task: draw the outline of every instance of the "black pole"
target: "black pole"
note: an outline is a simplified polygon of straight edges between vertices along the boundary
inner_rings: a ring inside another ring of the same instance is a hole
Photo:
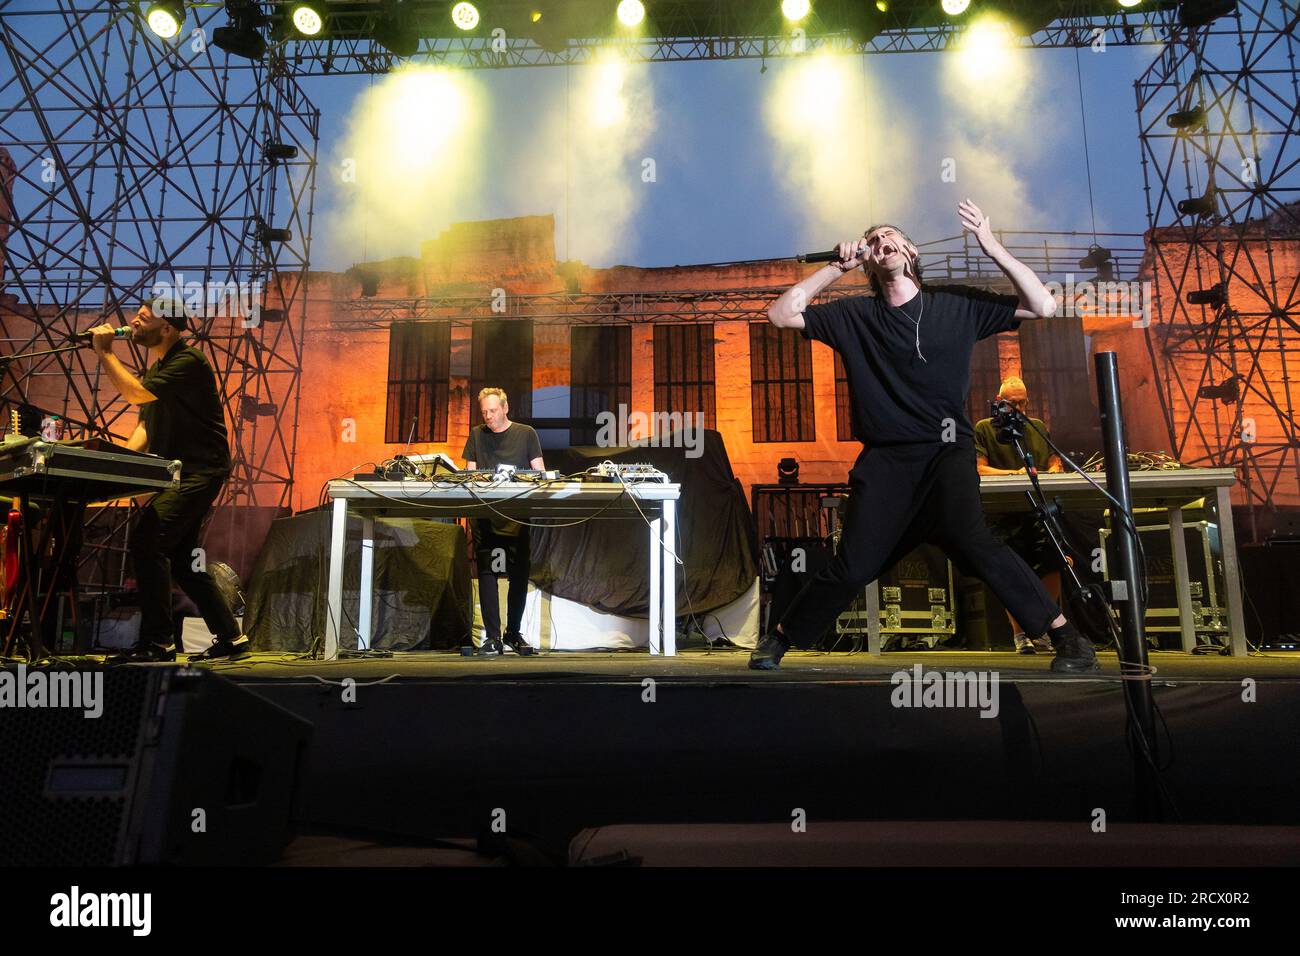
[[[1140,587],[1141,573],[1136,530],[1122,512],[1111,507],[1111,530],[1118,567],[1111,567],[1109,576],[1114,588],[1113,597],[1121,618],[1120,658],[1129,715],[1128,739],[1134,762],[1137,805],[1139,816],[1145,820],[1159,820],[1162,815],[1156,766],[1157,762],[1154,707],[1144,629],[1145,605]],[[1109,491],[1126,513],[1133,513],[1120,394],[1116,352],[1099,352],[1095,356],[1107,486]]]

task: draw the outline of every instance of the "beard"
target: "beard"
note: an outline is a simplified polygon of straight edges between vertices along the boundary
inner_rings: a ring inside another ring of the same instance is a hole
[[[132,340],[135,344],[148,348],[152,348],[156,346],[161,342],[162,334],[162,328],[156,328],[152,329],[142,329],[135,333],[133,333]]]

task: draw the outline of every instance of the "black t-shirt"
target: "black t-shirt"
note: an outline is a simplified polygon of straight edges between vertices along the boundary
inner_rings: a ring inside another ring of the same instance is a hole
[[[478,469],[495,469],[499,464],[512,465],[521,469],[529,469],[533,459],[543,456],[538,434],[532,427],[512,421],[508,428],[499,433],[492,432],[484,423],[474,427],[469,432],[462,456],[466,461],[473,461]]]
[[[974,433],[965,411],[973,346],[982,338],[1018,328],[1017,298],[962,286],[928,287],[902,307],[891,307],[877,296],[853,296],[807,307],[804,314],[803,336],[825,343],[841,354],[848,383],[854,438],[868,445],[942,442],[945,438],[945,420],[951,419],[956,437],[969,441]],[[917,353],[918,317],[920,351],[925,361]]]
[[[1002,444],[997,437],[997,431],[992,418],[985,418],[976,423],[974,431],[974,441],[977,454],[986,458],[988,464],[993,468],[1023,470],[1024,465],[1012,444]],[[1035,466],[1039,471],[1046,471],[1054,454],[1040,433],[1031,426],[1035,425],[1046,434],[1047,428],[1042,420],[1030,418],[1032,425],[1025,429],[1024,447],[1033,455]]]
[[[231,461],[224,413],[212,368],[202,353],[179,340],[165,356],[146,371],[141,382],[158,400],[141,405],[141,419],[147,435],[149,452],[170,459],[180,459],[183,464],[183,474],[229,471]]]

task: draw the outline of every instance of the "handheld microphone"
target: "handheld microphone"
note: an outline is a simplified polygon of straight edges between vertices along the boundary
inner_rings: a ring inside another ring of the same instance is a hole
[[[73,341],[90,342],[93,338],[93,333],[89,331],[85,331],[69,336]],[[126,338],[131,336],[132,330],[130,326],[122,326],[113,330],[115,338]]]
[[[832,250],[833,251],[800,254],[796,256],[796,261],[803,263],[819,263],[824,262],[839,261],[840,257],[838,251]]]

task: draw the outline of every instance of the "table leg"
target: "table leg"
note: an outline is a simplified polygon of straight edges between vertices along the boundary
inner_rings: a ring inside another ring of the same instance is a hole
[[[1190,586],[1188,560],[1182,510],[1177,505],[1168,509],[1168,519],[1181,637],[1182,650],[1189,653],[1193,651],[1196,645],[1195,621],[1193,615]]]
[[[1245,656],[1247,651],[1244,627],[1243,603],[1229,488],[1221,487],[1216,490],[1216,497],[1224,573],[1231,653],[1235,656]]]
[[[373,625],[372,621],[373,605],[374,533],[374,518],[366,515],[363,520],[359,593],[358,638],[358,650],[370,650],[373,634]]]
[[[648,643],[649,651],[653,656],[662,653],[662,635],[660,631],[661,601],[661,577],[663,554],[661,534],[662,530],[662,518],[656,517],[649,522],[650,597],[649,604],[649,630]]]
[[[667,499],[663,504],[663,589],[662,593],[663,607],[662,611],[664,635],[662,648],[664,656],[676,656],[676,607],[675,603],[676,583],[676,563],[675,518],[676,502]]]
[[[880,613],[880,595],[878,581],[871,581],[866,588],[867,639],[868,653],[873,656],[878,656],[882,655]]]
[[[333,660],[338,658],[343,609],[342,603],[344,555],[347,521],[347,499],[337,498],[333,502],[331,527],[324,653],[324,660]]]

